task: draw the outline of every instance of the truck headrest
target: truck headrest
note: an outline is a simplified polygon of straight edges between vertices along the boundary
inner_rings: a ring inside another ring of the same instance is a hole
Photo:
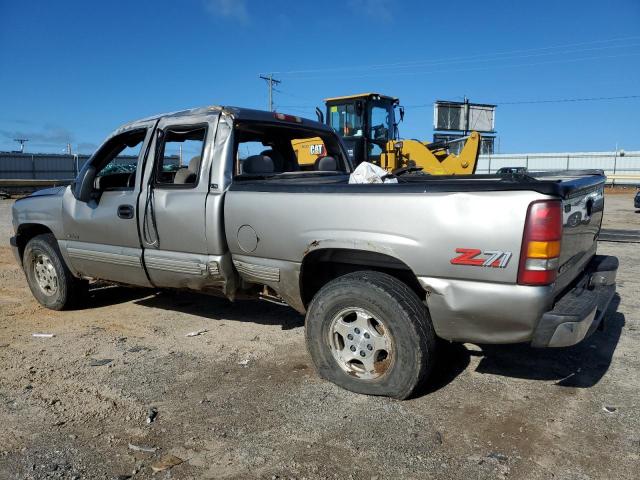
[[[316,159],[314,167],[316,171],[336,171],[338,166],[337,162],[335,158],[331,156],[323,156]]]
[[[242,163],[242,169],[243,173],[250,174],[274,173],[274,165],[273,161],[269,156],[263,155],[253,155],[245,159]]]

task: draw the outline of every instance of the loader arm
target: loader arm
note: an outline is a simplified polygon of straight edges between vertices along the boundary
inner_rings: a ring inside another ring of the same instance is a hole
[[[480,147],[480,135],[476,132],[472,132],[466,141],[464,146],[458,155],[447,151],[446,146],[430,148],[430,144],[421,142],[417,140],[405,139],[398,141],[390,141],[387,146],[388,155],[401,156],[396,163],[390,158],[389,165],[408,166],[415,163],[417,167],[422,167],[424,172],[434,175],[462,175],[475,173]]]

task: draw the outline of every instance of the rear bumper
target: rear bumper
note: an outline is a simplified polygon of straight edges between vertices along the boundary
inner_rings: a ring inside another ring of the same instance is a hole
[[[618,257],[597,255],[590,261],[581,277],[577,281],[576,286],[557,299],[552,310],[545,312],[540,319],[532,337],[531,343],[532,347],[563,347],[575,345],[593,333],[600,324],[605,313],[615,293],[615,284],[618,267]]]

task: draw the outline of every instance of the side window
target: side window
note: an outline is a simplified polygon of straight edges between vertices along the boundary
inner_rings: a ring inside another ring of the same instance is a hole
[[[327,174],[347,171],[347,165],[343,150],[338,137],[330,132],[319,130],[314,130],[301,126],[288,124],[284,125],[254,122],[235,124],[235,164],[234,175],[247,178],[257,176],[274,176],[305,173],[306,172],[323,172]]]
[[[390,126],[389,115],[387,108],[376,106],[371,107],[371,115],[370,138],[374,140],[387,140],[389,137]]]
[[[117,136],[107,142],[96,154],[94,162],[99,169],[94,182],[94,187],[100,191],[120,190],[133,188],[135,184],[137,165],[140,153],[147,131],[146,129],[138,129]]]
[[[193,187],[197,185],[200,174],[200,169],[207,129],[206,126],[177,126],[166,129],[156,158],[155,173],[155,184],[161,186]]]

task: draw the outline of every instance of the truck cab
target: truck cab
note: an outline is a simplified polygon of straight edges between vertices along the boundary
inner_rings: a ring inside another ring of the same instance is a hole
[[[350,160],[356,165],[364,161],[380,165],[382,153],[386,152],[388,143],[397,138],[397,124],[395,118],[395,111],[399,104],[399,99],[375,93],[359,94],[325,99],[327,124],[335,130],[342,138],[347,150]]]

